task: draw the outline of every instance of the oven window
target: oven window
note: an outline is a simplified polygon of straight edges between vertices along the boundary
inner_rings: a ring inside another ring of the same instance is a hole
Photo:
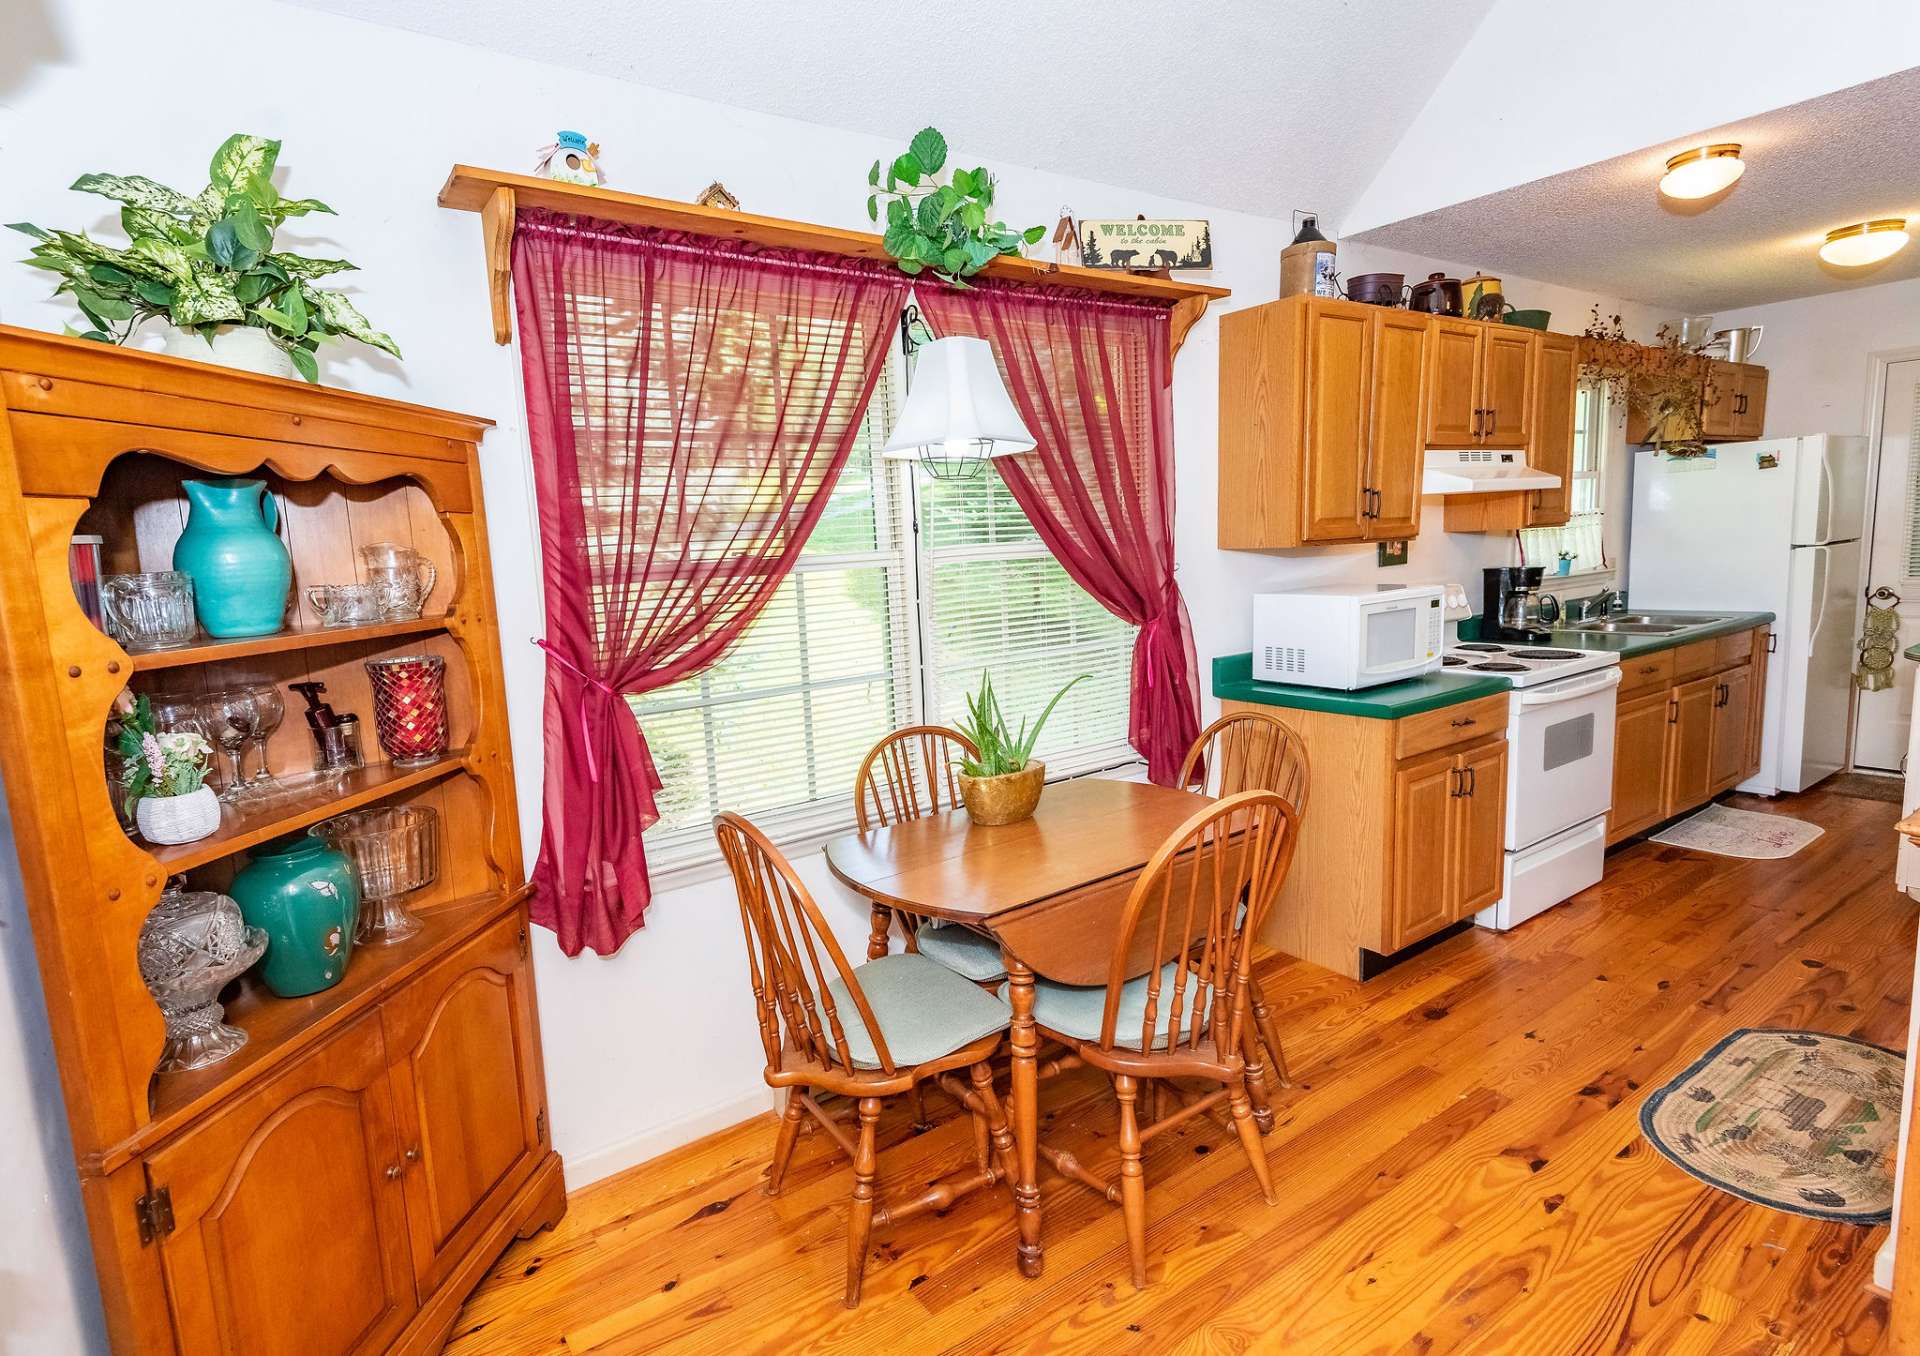
[[[1372,670],[1405,664],[1414,658],[1418,611],[1413,606],[1375,609],[1365,613],[1365,668]]]
[[[1550,725],[1545,731],[1543,747],[1543,771],[1550,771],[1591,756],[1594,750],[1595,714],[1591,712]]]

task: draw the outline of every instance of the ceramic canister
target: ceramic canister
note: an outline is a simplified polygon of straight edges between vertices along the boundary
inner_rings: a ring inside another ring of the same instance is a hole
[[[191,576],[200,625],[214,638],[229,638],[272,634],[282,629],[292,572],[290,554],[277,535],[278,509],[263,480],[254,479],[184,480],[183,484],[190,506],[187,523],[173,550],[173,567]]]
[[[307,831],[261,845],[253,851],[250,863],[234,878],[228,892],[239,904],[247,924],[265,930],[270,943],[260,972],[266,984],[279,997],[295,997],[327,989],[342,980],[349,960],[360,897],[358,879],[347,856]]]

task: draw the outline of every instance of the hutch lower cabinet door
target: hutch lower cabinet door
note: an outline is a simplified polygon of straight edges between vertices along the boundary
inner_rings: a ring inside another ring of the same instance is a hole
[[[370,1015],[147,1160],[150,1189],[170,1197],[173,1227],[158,1240],[179,1349],[182,1353],[232,1353],[236,1356],[367,1356],[386,1351],[417,1307],[400,1173],[401,1155],[378,1017]]]
[[[402,1149],[400,1155],[415,1275],[422,1295],[432,1293],[506,1208],[541,1153],[538,1064],[532,1046],[532,996],[521,922],[511,913],[436,966],[381,1008]]]

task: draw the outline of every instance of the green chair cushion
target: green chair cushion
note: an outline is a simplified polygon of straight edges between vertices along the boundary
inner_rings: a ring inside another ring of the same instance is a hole
[[[1011,1014],[1007,1003],[936,962],[914,953],[894,953],[866,962],[852,972],[872,1010],[897,1069],[942,1057],[984,1036],[1007,1028]],[[846,1036],[849,1053],[855,1068],[872,1070],[882,1067],[864,1022],[843,980],[836,977],[827,986]]]
[[[1039,978],[1035,983],[1035,1021],[1048,1029],[1083,1041],[1098,1042],[1106,996],[1106,986],[1070,986]],[[1115,1047],[1139,1051],[1148,993],[1147,976],[1141,976],[1123,985],[1115,1030]],[[1155,1015],[1154,1048],[1162,1047],[1172,1015],[1172,1002],[1179,966],[1172,961],[1161,969],[1158,1008]],[[1200,991],[1189,972],[1181,1012],[1183,1029],[1190,1023],[1193,1002]]]
[[[1007,978],[999,947],[994,941],[968,928],[952,925],[937,927],[923,923],[916,931],[919,952],[969,980],[985,983]]]

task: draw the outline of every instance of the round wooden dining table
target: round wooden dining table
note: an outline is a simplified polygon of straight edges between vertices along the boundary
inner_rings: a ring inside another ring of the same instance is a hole
[[[1174,831],[1209,801],[1205,796],[1144,783],[1083,777],[1047,787],[1032,818],[1004,826],[977,826],[959,809],[837,837],[824,847],[833,875],[873,904],[873,932],[868,955],[884,954],[892,913],[943,920],[978,930],[999,943],[1009,982],[1011,1067],[1010,1115],[1017,1148],[1014,1192],[1020,1270],[1031,1277],[1040,1274],[1043,1262],[1038,1167],[1038,1036],[1033,1014],[1035,975],[1071,985],[1105,985],[1121,912],[1138,872]]]

